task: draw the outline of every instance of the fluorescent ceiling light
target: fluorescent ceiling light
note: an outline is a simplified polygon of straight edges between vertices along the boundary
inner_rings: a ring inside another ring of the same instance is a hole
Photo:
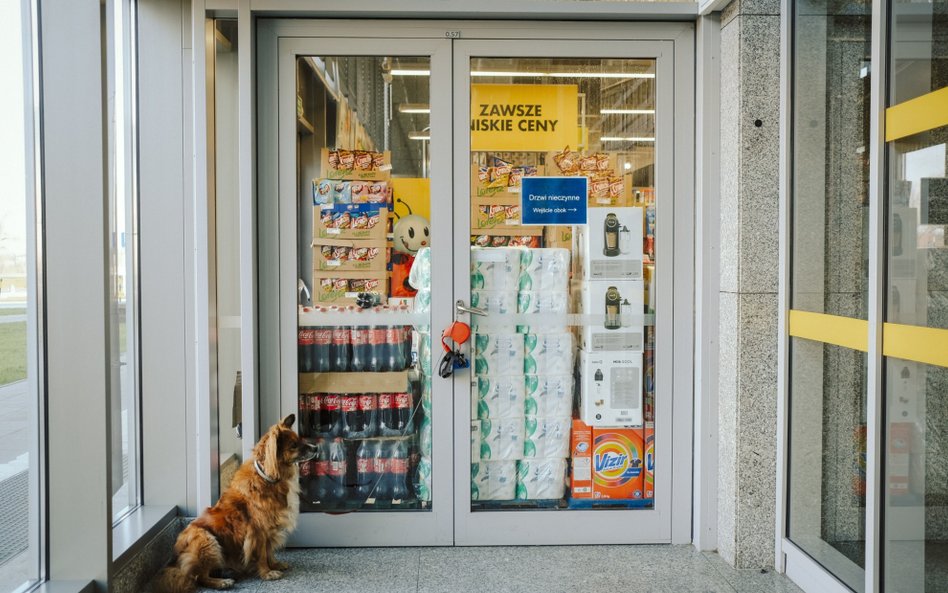
[[[599,113],[604,114],[642,114],[655,115],[655,110],[653,109],[601,109]]]
[[[597,78],[610,78],[623,79],[627,78],[654,79],[655,73],[624,73],[602,72],[558,72],[549,74],[546,76],[555,77]]]
[[[412,140],[430,140],[430,133],[422,132],[410,132],[407,137]]]
[[[525,72],[503,71],[471,71],[471,77],[543,77],[549,75],[539,72]]]
[[[601,137],[599,141],[608,142],[654,142],[656,138],[652,137]]]
[[[422,103],[403,103],[398,105],[398,110],[400,113],[411,114],[430,114],[430,105]]]
[[[389,73],[394,76],[430,76],[430,70],[424,69],[394,69]]]

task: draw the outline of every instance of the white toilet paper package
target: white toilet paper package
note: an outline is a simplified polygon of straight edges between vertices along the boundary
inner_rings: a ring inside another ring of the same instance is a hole
[[[471,249],[471,289],[476,290],[501,291],[517,291],[520,279],[520,266],[522,249],[514,248],[476,248]]]
[[[523,457],[523,445],[525,425],[523,416],[513,418],[487,419],[480,420],[480,460],[517,460]]]
[[[566,332],[558,333],[524,334],[525,349],[524,360],[524,373],[530,375],[552,375],[571,374],[573,369],[574,349],[574,343],[573,334]]]
[[[568,288],[570,265],[570,255],[569,250],[562,248],[540,248],[536,249],[523,249],[521,255],[521,264],[519,280],[519,291],[539,291],[566,292]]]
[[[428,290],[431,286],[431,270],[430,247],[422,247],[417,253],[409,273],[408,283],[417,290]]]
[[[521,324],[517,326],[517,331],[523,333],[556,332],[567,332],[567,321],[566,316],[569,312],[569,292],[520,291],[518,295],[518,313],[529,315],[539,314],[536,321],[526,319],[527,324]]]
[[[483,461],[471,464],[471,500],[513,500],[516,494],[517,474],[517,461]]]
[[[571,416],[573,408],[573,379],[572,375],[545,376],[541,375],[526,375],[524,379],[525,389],[525,400],[524,407],[526,416],[557,417]]]
[[[523,417],[525,401],[525,385],[522,377],[518,376],[503,377],[483,376],[479,376],[475,378],[477,393],[477,417],[481,419]]]
[[[517,466],[516,498],[520,500],[540,500],[561,499],[564,495],[567,463],[567,459],[530,459],[518,461]]]
[[[523,375],[524,365],[524,345],[523,334],[511,333],[477,333],[474,337],[474,371],[476,375],[489,375],[494,377]]]
[[[525,420],[524,459],[545,459],[568,458],[570,451],[570,432],[572,424],[572,418],[568,416],[559,418],[541,417],[527,417]]]

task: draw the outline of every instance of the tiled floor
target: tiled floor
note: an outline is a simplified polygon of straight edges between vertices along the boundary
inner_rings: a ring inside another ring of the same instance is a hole
[[[572,546],[564,547],[397,548],[287,550],[278,556],[293,566],[280,581],[263,582],[255,578],[239,582],[232,590],[259,593],[439,593],[443,592],[502,593],[600,593],[801,593],[799,589],[783,576],[767,572],[734,570],[715,554],[697,552],[692,546]]]

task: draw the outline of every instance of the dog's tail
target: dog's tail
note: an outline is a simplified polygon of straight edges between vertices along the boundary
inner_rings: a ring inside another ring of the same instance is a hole
[[[197,586],[196,577],[188,574],[180,566],[180,561],[163,568],[154,579],[151,584],[150,593],[192,593],[197,590]]]

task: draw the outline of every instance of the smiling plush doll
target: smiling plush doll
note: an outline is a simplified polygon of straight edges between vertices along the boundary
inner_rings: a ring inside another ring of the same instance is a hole
[[[392,278],[391,291],[393,297],[413,297],[417,291],[409,284],[408,277],[412,264],[419,249],[430,245],[430,233],[429,222],[423,217],[412,214],[409,207],[409,214],[398,219],[393,228]]]

